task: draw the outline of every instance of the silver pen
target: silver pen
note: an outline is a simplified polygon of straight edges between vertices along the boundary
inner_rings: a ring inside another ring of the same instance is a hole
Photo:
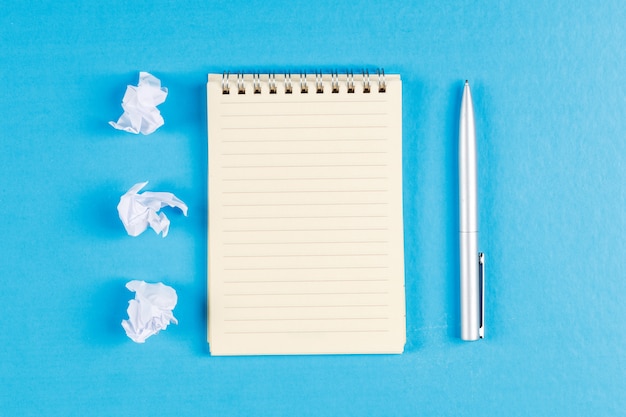
[[[460,311],[461,321],[461,340],[472,341],[484,337],[484,254],[478,251],[477,190],[476,136],[475,129],[474,112],[469,84],[466,80],[464,87],[461,104],[459,128],[459,195],[460,217],[460,283],[461,307]]]

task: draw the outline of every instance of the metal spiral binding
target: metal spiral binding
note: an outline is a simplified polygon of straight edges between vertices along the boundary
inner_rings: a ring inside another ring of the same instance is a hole
[[[316,79],[315,81],[316,93],[320,94],[324,92],[323,83],[322,75],[323,77],[323,75],[321,71],[316,71]]]
[[[291,73],[289,72],[288,71],[285,75],[284,83],[285,91],[286,94],[291,94],[292,92],[292,88]]]
[[[332,73],[331,71],[331,92],[334,93],[339,93],[339,80],[337,71],[333,71]]]
[[[244,74],[242,73],[238,73],[237,76],[237,84],[238,94],[245,94]]]
[[[276,94],[277,90],[276,83],[275,75],[274,73],[270,73],[269,76],[269,88],[270,94]]]
[[[230,93],[229,80],[230,72],[225,72],[223,73],[222,82],[222,93],[224,94],[228,94]]]
[[[345,79],[336,71],[330,71],[330,93],[339,93],[344,82],[348,93],[352,94],[356,93],[357,87],[357,82],[354,74],[351,70],[345,72]],[[387,87],[384,69],[376,69],[376,78],[371,77],[368,69],[362,70],[362,92],[366,94],[371,93],[376,83],[378,93],[386,93]],[[275,73],[267,73],[267,79],[260,73],[256,72],[251,74],[252,80],[252,94],[262,94],[264,82],[268,86],[270,94],[278,94],[278,83]],[[328,83],[328,72],[324,78],[324,72],[316,70],[315,75],[314,86],[316,94],[323,94],[325,89],[325,83]],[[236,75],[236,86],[238,94],[246,94],[246,81],[250,84],[250,74],[247,75],[239,71]],[[230,94],[231,86],[230,72],[224,71],[222,77],[221,84],[222,94]],[[289,72],[285,72],[283,82],[284,94],[293,94],[293,85],[292,74]],[[299,74],[299,80],[300,94],[307,94],[309,91],[309,82],[306,71]]]
[[[354,75],[352,71],[350,70],[351,71],[347,71],[347,79],[346,83],[347,85],[347,89],[348,93],[353,93],[355,92]]]
[[[371,89],[370,79],[369,76],[369,72],[368,70],[364,70],[363,73],[363,92],[366,93],[370,93]]]
[[[386,90],[386,82],[385,78],[384,69],[379,69],[377,70],[378,78],[378,83],[379,87],[378,91],[381,92],[385,92]]]
[[[300,74],[300,89],[302,94],[304,94],[308,93],[308,85],[306,81],[306,72]]]
[[[260,74],[258,73],[254,73],[253,76],[253,88],[254,94],[260,94],[261,92]]]

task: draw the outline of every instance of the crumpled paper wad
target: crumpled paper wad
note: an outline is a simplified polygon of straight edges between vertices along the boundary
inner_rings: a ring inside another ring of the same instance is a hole
[[[186,217],[187,215],[188,206],[173,194],[168,192],[151,192],[147,191],[140,194],[138,193],[148,182],[137,183],[123,195],[121,197],[117,208],[119,216],[127,232],[131,236],[137,236],[142,233],[147,229],[148,225],[158,234],[162,232],[162,236],[166,237],[168,233],[170,222],[164,213],[156,213],[162,208],[166,206],[179,208]]]
[[[178,324],[177,319],[173,315],[172,311],[175,307],[177,302],[177,296],[176,292],[173,288],[161,283],[146,283],[145,281],[133,280],[126,284],[126,288],[135,293],[135,299],[129,301],[128,312],[128,320],[122,320],[121,325],[125,330],[128,337],[137,343],[144,343],[147,338],[157,333],[161,330],[165,330],[170,323]]]
[[[164,120],[156,106],[160,105],[165,101],[168,92],[167,88],[161,86],[160,80],[147,72],[140,72],[139,81],[137,86],[128,85],[122,103],[124,111],[117,122],[109,122],[110,125],[117,129],[137,134],[140,133],[147,135],[151,133],[164,124]]]

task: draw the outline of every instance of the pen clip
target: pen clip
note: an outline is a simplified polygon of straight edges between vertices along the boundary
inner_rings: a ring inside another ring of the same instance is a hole
[[[485,266],[484,253],[480,251],[478,255],[479,271],[479,280],[480,302],[480,319],[479,336],[482,340],[484,337],[484,331],[485,323],[484,325],[485,309]]]

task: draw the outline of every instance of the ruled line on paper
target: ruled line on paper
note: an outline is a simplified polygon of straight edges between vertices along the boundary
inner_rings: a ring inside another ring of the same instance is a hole
[[[237,95],[237,101],[228,101],[224,100],[220,102],[220,104],[229,105],[240,105],[244,104],[247,105],[251,104],[255,105],[260,104],[260,105],[277,104],[288,104],[292,106],[304,105],[308,106],[312,104],[325,104],[346,103],[350,104],[365,103],[386,103],[387,99],[373,99],[361,100],[308,100],[304,101],[304,100],[296,102],[294,101],[281,100],[271,101],[251,101],[245,100],[245,95]],[[309,98],[308,96],[300,95],[299,98]]]
[[[292,279],[284,280],[246,280],[228,281],[224,281],[225,284],[247,284],[252,283],[256,284],[271,283],[327,283],[352,282],[386,282],[390,280],[388,278],[370,279],[362,279],[358,278],[354,279],[349,279],[341,278],[339,279],[308,279],[296,280]]]
[[[387,329],[377,329],[373,330],[301,330],[279,331],[226,331],[225,334],[280,334],[319,333],[386,333],[390,331]]]
[[[224,217],[223,220],[275,220],[298,219],[354,219],[377,218],[387,218],[387,215],[356,215],[358,216],[350,215],[325,215],[323,216],[243,216],[245,217],[234,216]]]
[[[386,244],[390,242],[386,241],[284,241],[278,242],[266,241],[261,242],[224,242],[224,245],[278,245],[311,244],[322,244],[326,245],[331,244]]]
[[[224,308],[229,309],[259,309],[282,308],[366,308],[385,308],[390,307],[386,304],[361,304],[327,305],[306,305],[298,304],[296,305],[270,305],[238,306],[224,306]]]
[[[363,138],[341,139],[268,139],[262,138],[264,139],[250,139],[222,140],[222,143],[257,143],[290,142],[351,142],[374,141],[387,141],[387,138]]]
[[[302,155],[356,155],[387,154],[387,151],[334,151],[330,152],[245,152],[239,153],[229,152],[231,153],[225,152],[220,155],[227,156],[278,156],[285,155],[289,156]]]
[[[306,130],[315,129],[387,129],[387,125],[360,125],[356,126],[352,125],[332,126],[326,126],[310,125],[308,126],[273,126],[269,127],[257,126],[233,127],[222,127],[222,130],[252,130],[256,131],[263,130],[295,130],[308,129]]]
[[[228,229],[222,230],[222,232],[229,233],[237,233],[260,232],[308,232],[317,231],[321,232],[334,231],[385,231],[389,228],[328,228],[324,229],[320,228],[314,228],[312,229]]]
[[[374,292],[320,292],[316,293],[314,292],[292,293],[248,293],[244,294],[234,293],[224,293],[225,296],[230,297],[258,297],[265,296],[269,297],[280,296],[291,297],[300,296],[307,295],[305,296],[314,295],[385,295],[390,294],[386,291],[376,291]]]
[[[260,168],[320,168],[343,167],[352,168],[361,167],[385,167],[388,165],[382,164],[330,164],[308,165],[299,164],[297,165],[239,165],[223,166],[220,168],[233,169]]]
[[[291,190],[269,191],[222,191],[222,194],[280,194],[313,193],[381,193],[388,192],[388,190],[382,189],[376,189],[374,190]]]
[[[381,177],[309,177],[305,178],[299,177],[277,178],[276,177],[272,178],[222,178],[221,181],[322,181],[326,180],[330,181],[351,180],[351,181],[358,180],[385,180],[389,177]]]
[[[387,116],[389,113],[381,112],[374,112],[370,113],[258,113],[222,114],[221,117],[224,118],[256,117],[282,117],[280,118],[289,117],[335,117],[362,116],[366,117],[375,116]]]
[[[358,205],[356,206],[375,205],[387,205],[387,202],[361,202],[349,203],[344,203],[266,203],[244,204],[223,204],[224,207],[263,207],[286,206],[351,206]]]
[[[284,318],[257,318],[235,319],[225,319],[224,322],[247,322],[270,321],[343,321],[352,320],[356,321],[367,320],[389,320],[389,317],[331,317],[309,318]]]
[[[388,269],[388,266],[343,266],[321,267],[265,267],[243,268],[224,268],[223,271],[268,271],[291,270],[345,270],[368,269]]]
[[[224,258],[282,258],[315,257],[361,257],[365,256],[372,257],[389,256],[389,253],[351,253],[347,254],[286,254],[244,255],[225,255]]]

